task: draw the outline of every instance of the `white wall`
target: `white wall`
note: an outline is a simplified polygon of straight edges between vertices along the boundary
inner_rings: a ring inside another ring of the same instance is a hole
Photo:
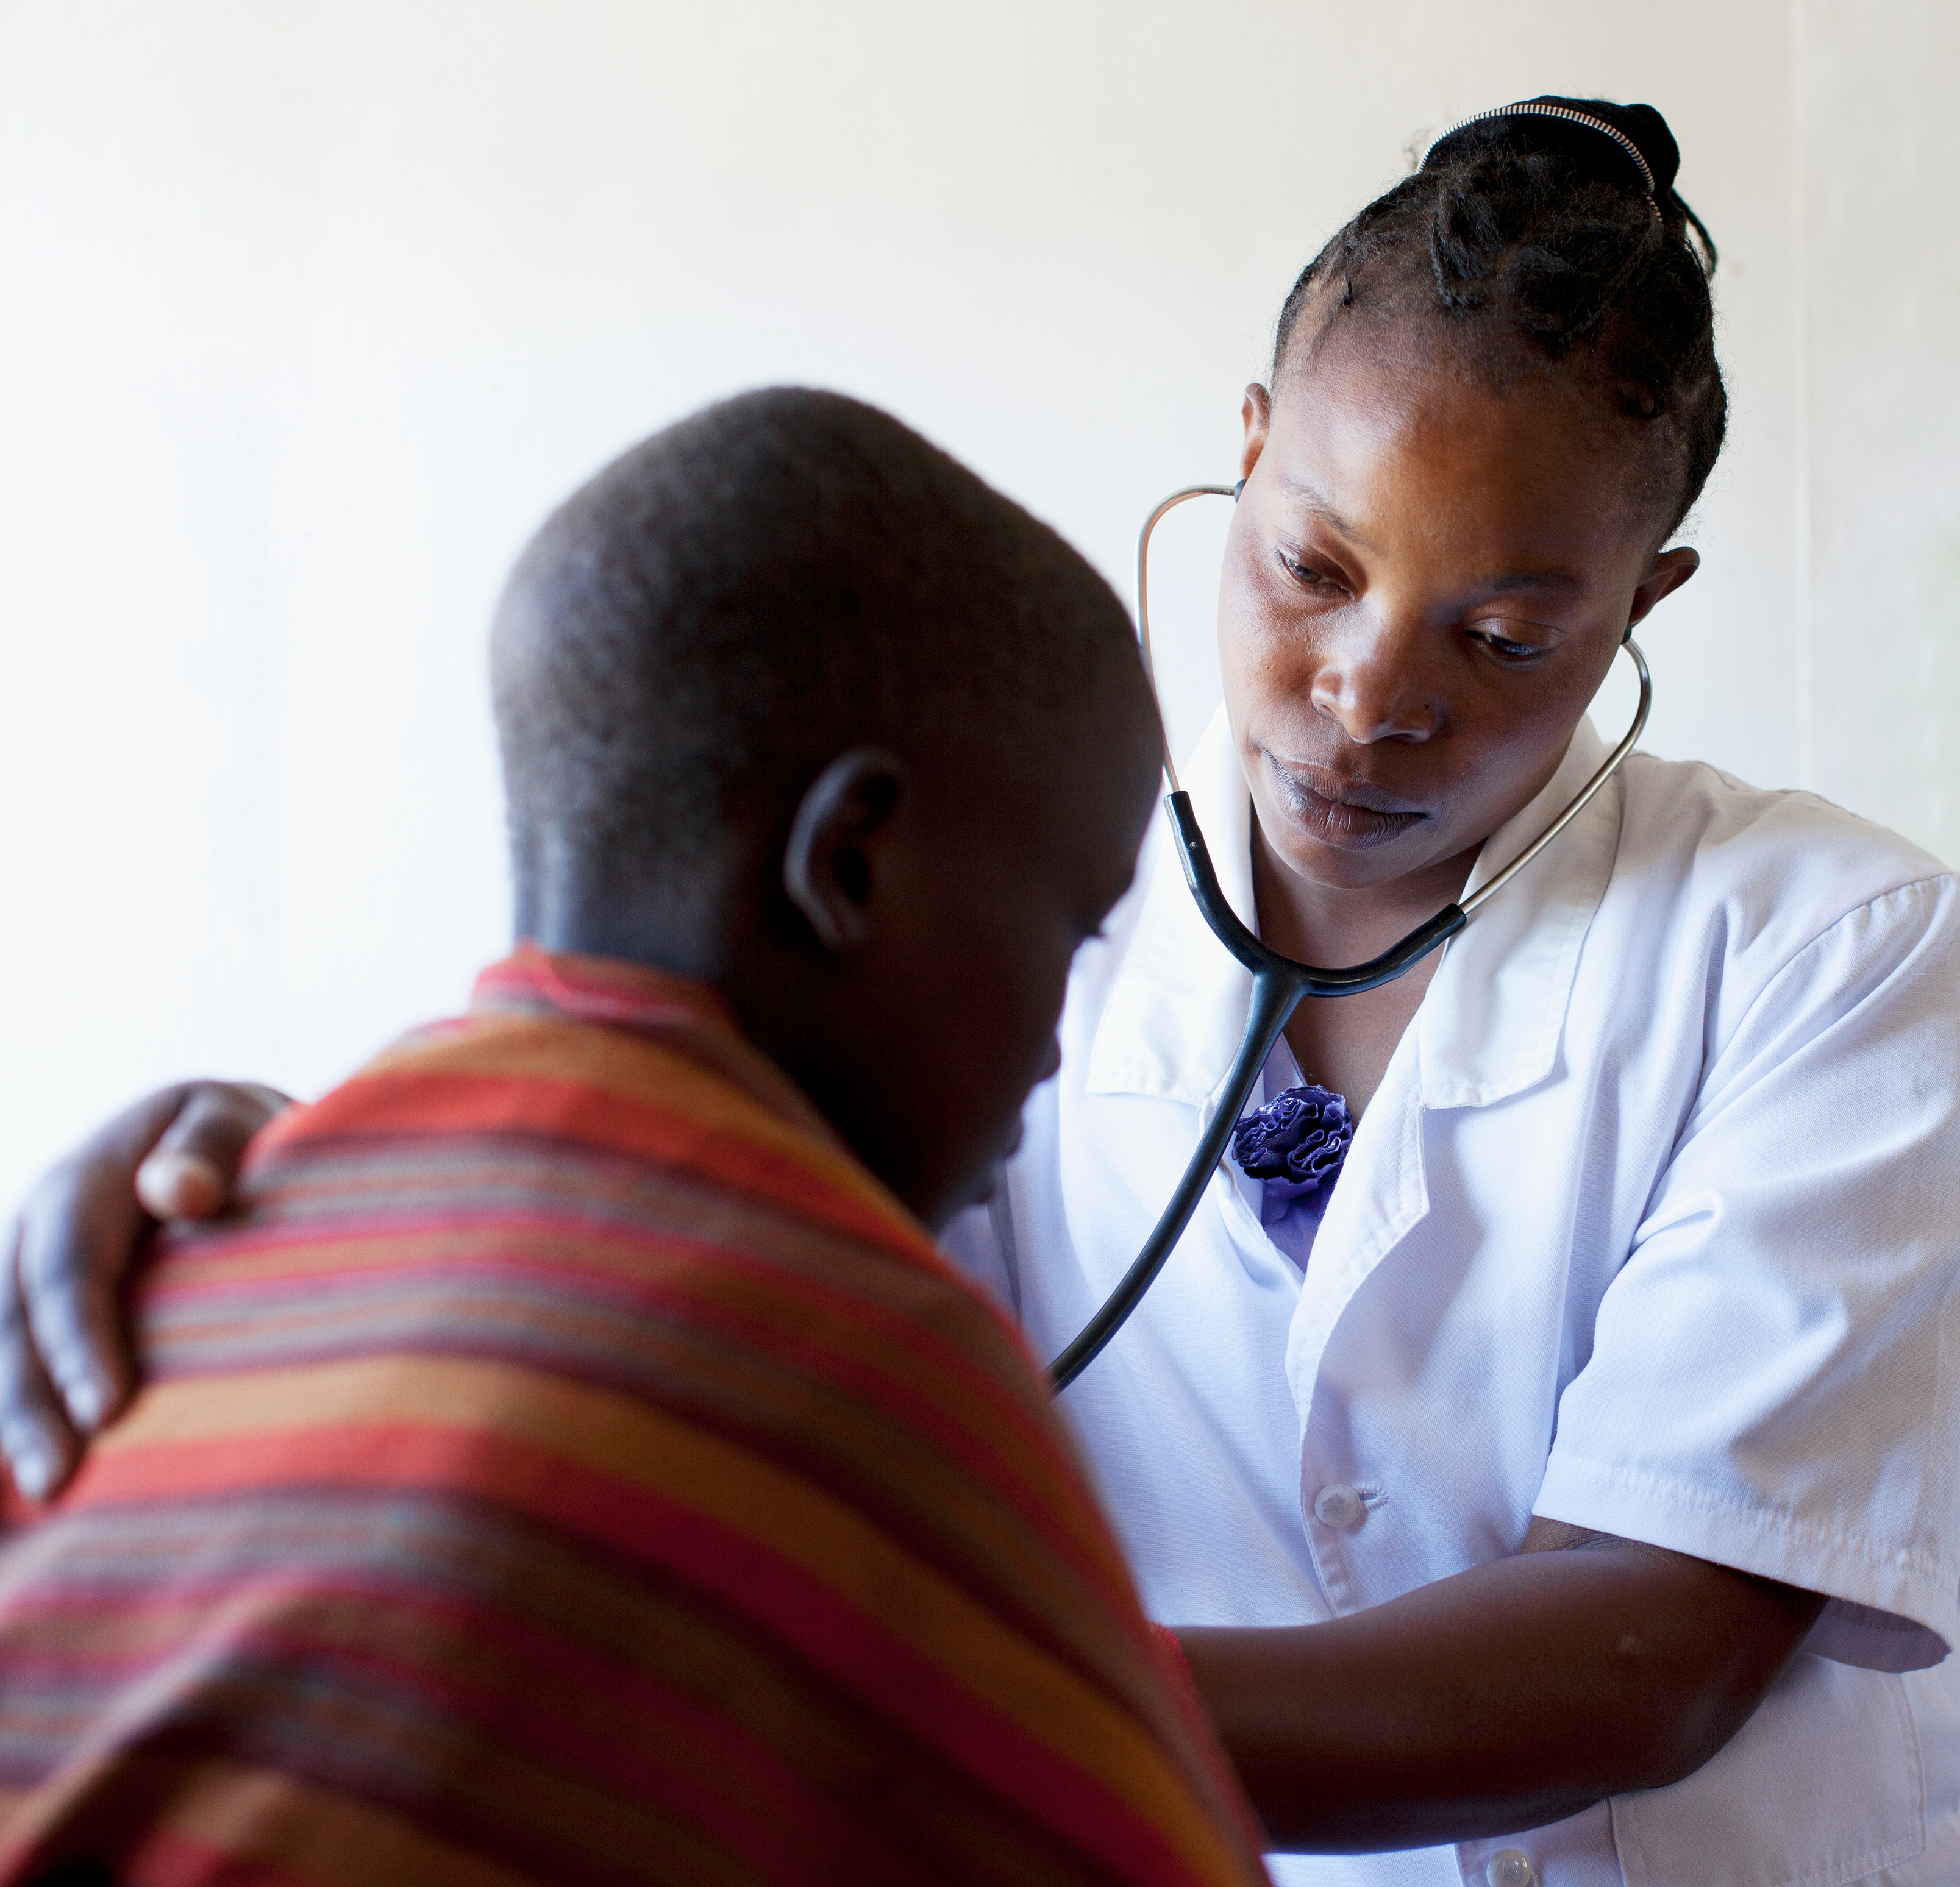
[[[775,380],[830,383],[887,404],[1058,524],[1125,588],[1140,515],[1172,484],[1231,475],[1242,384],[1260,373],[1277,303],[1303,260],[1433,132],[1472,110],[1545,89],[1650,100],[1666,111],[1687,154],[1681,186],[1716,232],[1733,441],[1695,525],[1706,567],[1647,637],[1661,691],[1650,744],[1774,783],[1806,782],[1960,855],[1960,780],[1948,755],[1960,664],[1953,301],[1960,271],[1938,137],[1958,47],[1946,0],[1654,0],[1636,9],[1545,0],[1080,3],[656,5],[653,0],[0,0],[0,1199],[97,1113],[151,1082],[212,1069],[317,1088],[406,1021],[451,1008],[504,939],[506,903],[479,642],[507,560],[549,504],[619,447],[712,396]],[[1223,524],[1185,510],[1167,544],[1158,602],[1180,737],[1194,732],[1212,691],[1208,554]]]
[[[1800,135],[1796,221],[1803,319],[1802,673],[1805,678],[1799,763],[1806,783],[1960,861],[1960,214],[1956,214],[1952,96],[1960,80],[1960,7],[1952,0],[1908,0],[1874,8],[1857,0],[1805,0],[1796,59]]]

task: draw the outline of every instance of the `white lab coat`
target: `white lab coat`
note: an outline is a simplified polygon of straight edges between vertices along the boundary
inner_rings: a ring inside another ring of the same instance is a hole
[[[1739,1736],[1693,1777],[1516,1836],[1386,1856],[1277,1860],[1283,1882],[1482,1884],[1494,1855],[1518,1850],[1545,1887],[1960,1882],[1960,1658],[1939,1663],[1960,1631],[1960,894],[1943,868],[1895,837],[1808,796],[1755,792],[1707,767],[1635,757],[1566,833],[1452,942],[1360,1126],[1303,1274],[1260,1228],[1254,1192],[1227,1164],[1144,1306],[1061,1403],[1087,1450],[1153,1615],[1172,1624],[1292,1625],[1345,1615],[1516,1549],[1534,1514],[1656,1544],[1831,1595],[1806,1646]],[[1211,1110],[1246,1014],[1250,981],[1205,929],[1160,821],[1130,896],[1077,964],[1062,1029],[1063,1070],[1030,1100],[1025,1141],[993,1203],[955,1224],[947,1248],[1013,1308],[1039,1354],[1052,1356],[1093,1310],[1142,1242]],[[1185,778],[1228,897],[1250,923],[1249,800],[1221,714]],[[1513,856],[1599,763],[1602,743],[1583,723],[1558,776],[1483,851],[1472,886]]]

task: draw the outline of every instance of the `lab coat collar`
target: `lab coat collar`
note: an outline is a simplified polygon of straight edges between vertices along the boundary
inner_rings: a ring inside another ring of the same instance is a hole
[[[1583,941],[1611,876],[1621,828],[1620,782],[1616,777],[1512,884],[1495,894],[1450,944],[1417,1017],[1423,1100],[1428,1108],[1483,1106],[1536,1085],[1554,1070]],[[1608,751],[1588,719],[1581,719],[1561,765],[1542,792],[1485,843],[1464,889],[1467,897],[1522,852],[1583,786]]]
[[[1481,1106],[1535,1084],[1552,1069],[1584,935],[1609,877],[1620,826],[1618,782],[1615,782],[1449,945],[1418,1018],[1423,1104],[1433,1107]],[[1166,820],[1159,819],[1152,834],[1148,880],[1131,941],[1097,1027],[1085,1081],[1090,1094],[1131,1093],[1182,1102],[1208,1115],[1240,1040],[1250,1005],[1251,978],[1213,936],[1187,888]],[[1221,707],[1182,774],[1228,904],[1245,923],[1257,929],[1250,859],[1251,805],[1226,713]],[[1588,720],[1582,720],[1551,782],[1484,845],[1466,887],[1466,895],[1515,857],[1598,767],[1606,750]]]

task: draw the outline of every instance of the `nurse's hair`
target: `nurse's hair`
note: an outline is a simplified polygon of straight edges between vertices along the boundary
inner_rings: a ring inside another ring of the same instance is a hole
[[[1590,376],[1620,415],[1653,426],[1672,448],[1656,501],[1672,533],[1698,497],[1723,443],[1727,400],[1715,353],[1710,288],[1717,253],[1705,228],[1673,189],[1680,153],[1662,115],[1647,105],[1544,97],[1468,122],[1437,141],[1418,171],[1366,208],[1336,234],[1298,278],[1279,316],[1273,369],[1274,392],[1292,351],[1314,346],[1356,313],[1434,323],[1488,368],[1501,375],[1519,351]]]
[[[890,748],[921,770],[964,767],[962,789],[978,792],[1013,770],[1029,776],[1083,731],[1082,716],[1154,715],[1127,612],[1103,579],[1055,532],[888,414],[833,392],[776,388],[712,406],[635,446],[564,502],[522,553],[499,606],[492,636],[492,675],[521,923],[542,867],[597,891],[673,882],[732,828],[755,819],[787,824],[800,793],[823,764],[856,745]]]

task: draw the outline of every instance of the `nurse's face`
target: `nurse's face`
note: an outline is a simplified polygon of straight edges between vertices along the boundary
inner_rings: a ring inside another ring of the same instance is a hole
[[[1276,396],[1248,389],[1242,493],[1228,542],[1219,631],[1227,703],[1262,834],[1278,861],[1303,878],[1329,886],[1363,888],[1434,869],[1466,870],[1477,847],[1547,783],[1627,630],[1695,568],[1692,550],[1657,552],[1651,465],[1634,430],[1578,377],[1527,370],[1501,394],[1477,383],[1446,354],[1392,334],[1375,338],[1336,322],[1336,332],[1284,367]]]

